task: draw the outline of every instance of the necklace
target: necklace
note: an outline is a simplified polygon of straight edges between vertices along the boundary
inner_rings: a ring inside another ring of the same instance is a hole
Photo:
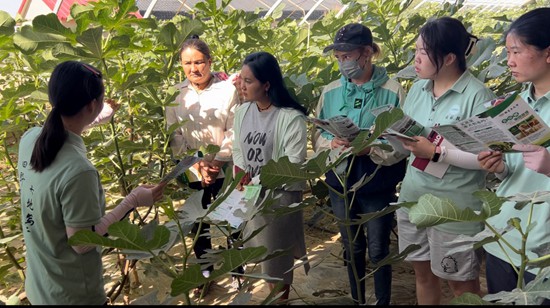
[[[258,109],[260,112],[265,111],[269,109],[271,107],[272,103],[270,103],[267,107],[263,108],[261,108],[256,102],[256,105]]]

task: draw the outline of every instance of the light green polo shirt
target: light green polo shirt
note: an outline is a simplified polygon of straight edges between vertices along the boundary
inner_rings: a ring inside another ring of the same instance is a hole
[[[505,158],[509,173],[499,186],[496,193],[500,196],[510,196],[520,193],[530,193],[538,191],[550,191],[550,177],[536,172],[525,167],[522,155],[521,153],[506,153]],[[546,202],[534,206],[531,218],[531,223],[536,225],[530,230],[526,245],[527,254],[529,258],[534,258],[539,257],[531,251],[542,244],[550,242],[550,204]],[[490,218],[487,222],[491,225],[498,228],[505,228],[508,220],[512,218],[517,217],[521,219],[521,226],[524,231],[527,229],[531,207],[527,206],[520,210],[514,209],[515,202],[508,202],[503,205],[499,214]],[[550,91],[536,101],[532,94],[533,88],[531,84],[528,89],[520,94],[524,98],[546,123],[550,123]],[[505,240],[518,249],[521,247],[521,235],[517,230],[513,229],[504,235]],[[489,253],[507,262],[510,262],[497,243],[491,243],[483,246]],[[507,246],[503,245],[516,266],[520,266],[520,255],[513,253]],[[537,274],[538,268],[529,270],[534,274]]]
[[[76,227],[90,227],[98,223],[105,212],[105,199],[98,172],[86,157],[86,150],[82,137],[70,132],[66,140],[52,164],[39,174],[30,168],[30,159],[36,140],[42,128],[32,128],[22,137],[19,148],[18,171],[21,192],[22,226],[26,249],[26,273],[25,292],[32,305],[52,304],[63,305],[85,304],[100,305],[106,303],[106,296],[104,288],[102,262],[100,252],[95,249],[81,255],[76,253],[68,243],[65,226]]]
[[[451,88],[437,99],[433,95],[433,80],[422,80],[415,82],[407,96],[404,104],[403,111],[425,127],[423,136],[427,136],[433,126],[451,124],[475,115],[485,110],[483,103],[495,97],[494,93],[467,70],[455,83]],[[423,195],[429,193],[442,198],[449,198],[460,208],[470,207],[473,211],[481,208],[482,202],[471,194],[485,188],[485,171],[469,170],[450,165],[442,179],[441,179],[419,170],[411,165],[415,157],[411,152],[408,164],[406,174],[401,187],[399,201],[415,202]],[[475,234],[483,229],[483,223],[461,222],[436,225],[436,229],[455,234]]]

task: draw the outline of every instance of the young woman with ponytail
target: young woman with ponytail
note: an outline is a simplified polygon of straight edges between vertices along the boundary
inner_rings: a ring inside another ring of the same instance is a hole
[[[111,212],[105,213],[105,197],[98,172],[86,156],[86,147],[81,135],[97,117],[103,108],[104,88],[101,72],[89,64],[73,61],[66,61],[57,65],[51,75],[48,86],[48,95],[52,108],[43,127],[30,128],[23,136],[19,146],[18,169],[22,209],[21,213],[23,233],[26,247],[26,270],[25,289],[27,297],[32,305],[52,304],[63,305],[101,305],[107,302],[104,286],[101,252],[93,246],[71,246],[67,240],[78,231],[88,229],[105,236],[109,225],[121,220],[138,206],[150,206],[161,198],[165,183],[155,186],[143,185],[136,188]]]

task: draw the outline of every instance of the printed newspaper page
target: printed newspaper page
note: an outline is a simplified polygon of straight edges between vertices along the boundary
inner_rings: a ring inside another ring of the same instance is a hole
[[[242,222],[243,223],[245,214],[248,210],[248,208],[253,207],[259,196],[261,189],[261,185],[245,185],[243,191],[241,191],[234,189],[226,199],[215,208],[215,210],[208,214],[208,217],[213,220],[222,221],[226,221],[234,228],[238,228]]]
[[[341,139],[344,139],[348,141],[352,141],[362,130],[349,118],[343,115],[338,115],[340,116],[335,116],[328,119],[322,119],[310,117],[306,117],[307,121],[312,123],[324,130]]]
[[[514,144],[529,144],[540,145],[546,147],[550,145],[550,129],[547,124],[543,122],[539,115],[520,97],[517,91],[484,103],[490,108],[476,116],[469,118],[451,125],[443,125],[431,128],[440,134],[447,140],[461,150],[476,154],[482,151],[488,150],[510,152]]]

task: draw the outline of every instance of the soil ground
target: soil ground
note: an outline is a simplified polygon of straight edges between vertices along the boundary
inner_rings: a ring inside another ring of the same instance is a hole
[[[305,275],[303,267],[299,267],[294,270],[294,279],[288,304],[295,305],[353,305],[349,291],[349,286],[345,267],[341,259],[342,249],[336,223],[325,217],[312,226],[307,225],[312,213],[305,212],[305,233],[311,267],[309,274]],[[239,295],[231,285],[231,280],[228,276],[213,283],[208,294],[200,299],[191,297],[192,304],[205,305],[225,305],[241,303],[245,305],[262,305],[269,294],[269,289],[263,280],[253,279],[245,292],[241,291]],[[392,300],[391,305],[416,305],[414,272],[409,262],[400,262],[393,265]],[[156,291],[156,298],[161,302],[169,297],[171,279],[164,277],[147,278],[143,273],[143,269],[138,269],[141,285],[131,290],[130,298],[135,298]],[[373,278],[368,276],[366,289],[367,304],[375,304]],[[447,285],[443,283],[443,304],[448,304],[453,297]],[[166,301],[170,304],[184,305],[183,296]],[[394,232],[391,238],[391,250],[397,250],[397,238]],[[481,278],[482,290],[486,294],[484,271]],[[247,269],[247,273],[259,273],[259,268],[255,269]],[[217,247],[216,239],[213,246]],[[114,303],[121,304],[122,300]],[[223,246],[224,242],[218,244]]]

